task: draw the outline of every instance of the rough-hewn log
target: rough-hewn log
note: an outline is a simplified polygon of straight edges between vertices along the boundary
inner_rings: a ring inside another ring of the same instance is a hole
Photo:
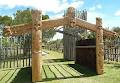
[[[42,23],[38,24],[37,24],[39,20],[40,23],[42,16],[41,11],[36,10],[32,10],[32,19],[34,28],[33,26],[32,29],[32,82],[41,81],[42,79],[42,30],[40,29],[42,25]]]
[[[102,28],[103,30],[103,35],[107,37],[113,37],[119,34],[115,33],[117,32],[112,31]]]
[[[15,36],[27,33],[31,33],[33,25],[32,27],[32,23],[25,23],[27,24],[23,24],[11,26],[7,26],[5,27],[3,33],[4,31],[3,35],[4,33],[4,36]],[[42,24],[42,25],[40,29],[42,28],[43,29],[47,29],[56,27],[61,26],[67,25],[67,18],[66,17],[64,18],[57,19],[45,20],[41,21],[43,22],[39,21],[38,20],[38,24],[39,26],[41,22]]]
[[[83,20],[76,18],[76,26],[81,27],[79,28],[83,28],[96,32],[96,26],[93,24],[87,22]]]
[[[92,24],[83,20],[76,18],[76,26],[84,28],[95,32],[97,31],[96,25],[94,24]],[[117,33],[106,29],[102,27],[100,28],[104,30],[103,31],[104,36],[110,36],[111,37],[117,35]]]
[[[103,74],[103,70],[104,58],[104,49],[103,36],[102,22],[102,19],[100,18],[96,18],[96,29],[97,27],[96,36],[96,70],[97,74]]]
[[[63,26],[67,24],[67,18],[65,17],[66,18],[55,19],[47,20],[43,20],[42,23],[42,29],[47,29],[56,27]]]
[[[6,27],[3,32],[4,36],[15,36],[27,33],[31,33],[32,28],[32,26],[33,28],[32,23],[26,23],[28,24],[23,24],[11,26],[6,26]],[[66,20],[70,19],[69,20],[71,19],[66,17],[64,18],[49,20],[43,20],[42,23],[42,27],[41,25],[42,29],[47,29],[56,27],[61,26],[67,25],[71,22],[67,23],[69,22]],[[73,23],[77,24],[75,25],[74,26],[77,26],[81,28],[81,27],[92,31],[96,32],[96,26],[93,24],[87,22],[78,18],[75,18],[76,22],[72,22],[71,26],[72,25],[73,26]],[[117,35],[117,33],[106,29],[102,28],[103,30],[104,36],[112,36],[110,37]],[[39,21],[38,23],[40,23]]]
[[[11,26],[5,26],[5,27],[3,31],[4,36],[15,36],[27,33],[31,33],[32,25],[32,23],[26,23],[28,24],[23,24]]]

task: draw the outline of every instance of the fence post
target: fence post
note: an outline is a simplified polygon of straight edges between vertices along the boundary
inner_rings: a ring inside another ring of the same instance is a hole
[[[102,19],[100,18],[96,18],[96,29],[97,27],[96,36],[96,70],[97,74],[103,74],[103,70],[104,58],[104,49],[103,38],[103,34],[102,23]]]
[[[42,79],[42,72],[41,74],[42,70],[42,30],[37,28],[40,28],[42,24],[38,24],[38,20],[40,23],[42,16],[41,11],[36,10],[32,10],[32,14],[31,12],[32,16],[32,20],[33,24],[32,31],[32,82],[35,82],[43,80]]]
[[[74,54],[75,48],[74,49],[75,45],[74,47],[75,44],[75,40],[72,40],[73,37],[72,37],[68,35],[64,34],[63,38],[64,46],[64,59],[69,60],[75,60],[75,52]],[[70,33],[74,34],[71,32],[71,28],[74,27],[75,27],[75,19],[74,21],[75,17],[75,8],[71,7],[70,6],[67,10],[67,13],[66,11],[65,15],[68,19],[68,23],[65,27],[64,25],[65,29],[64,27],[64,32]],[[73,42],[74,44],[72,44]],[[72,50],[72,48],[73,48],[73,49]]]

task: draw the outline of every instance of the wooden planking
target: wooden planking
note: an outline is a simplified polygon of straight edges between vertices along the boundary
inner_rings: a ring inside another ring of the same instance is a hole
[[[7,75],[2,79],[1,83],[8,83],[8,82],[16,71],[18,69],[13,69],[15,70],[9,70],[11,71],[7,74],[9,75]]]
[[[73,76],[59,65],[55,65],[56,69],[65,77],[63,78],[71,77]]]
[[[1,81],[10,73],[10,69],[9,71],[4,71],[0,72],[0,81]]]
[[[51,65],[49,66],[50,68],[55,74],[57,78],[63,78],[63,76],[55,67],[55,65]]]
[[[60,65],[65,69],[70,73],[71,73],[72,76],[80,76],[79,72],[77,72],[69,67],[70,66],[64,65]]]
[[[55,78],[55,76],[51,70],[49,69],[49,65],[45,65],[43,66],[45,70],[44,72],[46,73],[46,77],[47,79],[54,78]]]

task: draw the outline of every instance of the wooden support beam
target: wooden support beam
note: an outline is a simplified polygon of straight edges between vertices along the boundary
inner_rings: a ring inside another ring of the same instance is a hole
[[[104,49],[103,36],[102,22],[102,19],[100,18],[96,18],[96,29],[97,27],[96,36],[96,70],[97,74],[103,74],[103,70],[104,58]]]
[[[32,19],[34,28],[33,26],[32,29],[32,82],[35,82],[43,80],[42,79],[42,28],[41,30],[42,23],[37,24],[39,23],[37,22],[40,22],[42,17],[41,11],[36,10],[32,10]]]
[[[96,28],[95,24],[92,24],[83,20],[76,18],[76,26],[77,26],[81,28],[83,28],[96,32]]]
[[[11,26],[7,26],[5,27],[3,32],[5,33],[3,33],[4,35],[5,36],[15,36],[27,33],[31,33],[33,25],[31,24],[33,23],[25,23],[27,24],[23,24]],[[42,25],[40,29],[42,28],[43,29],[48,29],[60,26],[63,26],[67,24],[67,18],[62,18],[58,19],[54,19],[48,20],[38,21],[38,26],[41,22],[42,24]]]
[[[107,37],[113,37],[118,35],[116,32],[108,30],[103,28],[103,35]]]
[[[64,18],[55,19],[47,20],[43,20],[42,23],[42,29],[48,29],[56,27],[63,26],[67,25],[67,18],[66,17]]]
[[[23,24],[11,26],[5,26],[5,27],[3,31],[3,35],[6,36],[15,36],[27,33],[31,33],[32,27],[32,23],[25,23],[27,24]]]
[[[42,24],[42,25],[40,29],[42,28],[43,29],[47,29],[56,27],[60,26],[64,26],[67,25],[73,27],[73,26],[77,26],[81,28],[83,28],[96,32],[97,30],[96,25],[94,24],[92,24],[83,20],[79,19],[80,18],[75,18],[75,9],[73,7],[69,7],[67,12],[67,16],[66,16],[62,18],[56,19],[42,20],[42,22],[40,21],[38,21],[38,24],[39,26],[41,22]],[[15,36],[27,33],[31,33],[32,28],[32,26],[33,28],[32,23],[26,23],[28,24],[23,24],[11,26],[7,26],[4,30],[4,36]],[[112,31],[107,30],[103,28],[102,27],[104,36],[109,36],[111,37],[116,35],[116,33]]]
[[[97,30],[96,25],[94,24],[92,24],[83,20],[76,18],[76,26],[81,27],[79,28],[83,28],[96,32]],[[103,29],[103,35],[105,36],[112,37],[116,35],[117,35],[117,33],[113,31],[108,30],[102,27],[100,28]]]

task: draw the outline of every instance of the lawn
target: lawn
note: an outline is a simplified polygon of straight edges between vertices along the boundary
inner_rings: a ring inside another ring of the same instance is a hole
[[[115,63],[109,64],[105,63],[104,68],[104,74],[102,75],[97,75],[92,71],[88,69],[77,64],[74,64],[74,61],[67,61],[63,59],[63,54],[61,53],[56,52],[52,51],[46,51],[50,54],[43,56],[44,61],[42,71],[42,76],[43,80],[40,82],[37,83],[68,83],[66,82],[73,83],[120,83],[120,64]],[[9,69],[1,69],[0,72],[0,83],[31,83],[31,67],[27,67],[25,68]]]

